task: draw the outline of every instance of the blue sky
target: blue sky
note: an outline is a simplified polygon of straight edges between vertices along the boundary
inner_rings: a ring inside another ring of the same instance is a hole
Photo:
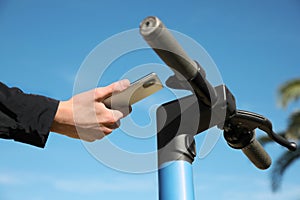
[[[0,51],[1,81],[9,85],[22,88],[24,92],[41,94],[65,101],[73,95],[74,83],[84,61],[90,53],[94,49],[102,42],[114,35],[128,30],[137,28],[141,20],[150,15],[159,16],[169,28],[180,32],[192,38],[204,47],[216,64],[224,82],[231,89],[237,100],[238,108],[260,113],[271,119],[277,131],[284,130],[289,113],[300,104],[294,104],[284,110],[277,106],[276,93],[278,86],[287,80],[298,77],[300,73],[299,53],[300,49],[300,2],[296,0],[267,0],[223,1],[219,0],[205,1],[116,1],[76,0],[70,1],[0,0]],[[12,141],[0,140],[0,199],[9,200],[88,199],[143,199],[147,200],[157,199],[157,173],[137,174],[120,172],[102,164],[91,155],[80,141],[67,138],[52,132],[44,150]],[[270,170],[262,171],[256,169],[240,152],[230,149],[221,137],[211,152],[204,158],[197,158],[193,165],[196,199],[231,199],[235,200],[244,198],[256,200],[265,199],[280,199],[294,200],[300,197],[299,161],[286,171],[282,188],[277,194],[272,194],[269,182]],[[134,106],[131,119],[148,131],[139,134],[149,134],[148,139],[138,139],[128,136],[122,132],[122,127],[126,127],[128,119],[124,120],[121,130],[117,130],[107,138],[128,150],[143,152],[155,149],[155,128],[152,120],[155,115],[155,106],[150,109],[150,115],[146,105],[159,104],[171,99],[170,91],[165,89],[159,93]],[[115,62],[99,85],[117,81],[126,72],[141,64],[152,63],[164,64],[149,50],[144,50],[124,55]],[[273,144],[266,147],[274,161],[283,152],[283,148]],[[205,133],[195,137],[198,151],[205,137]],[[142,71],[155,70],[160,75],[162,69],[145,67]],[[135,77],[129,73],[128,77],[133,81]],[[126,160],[115,157],[126,164]]]

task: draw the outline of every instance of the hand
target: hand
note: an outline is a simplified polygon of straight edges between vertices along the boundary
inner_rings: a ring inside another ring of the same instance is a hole
[[[54,121],[51,128],[51,131],[65,135],[74,138],[81,139],[87,141],[94,141],[100,139],[106,135],[110,134],[112,131],[120,126],[120,119],[124,117],[130,113],[131,107],[124,108],[117,110],[109,109],[101,102],[106,98],[111,95],[115,92],[119,92],[127,88],[131,83],[127,80],[122,80],[105,87],[99,88],[82,93],[74,96],[67,101],[60,101],[57,112],[55,116]]]

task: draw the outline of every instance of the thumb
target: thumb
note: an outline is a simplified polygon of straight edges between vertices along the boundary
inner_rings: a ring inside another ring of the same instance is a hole
[[[95,99],[98,100],[102,100],[109,96],[113,95],[111,94],[113,93],[122,91],[129,87],[130,83],[128,79],[125,79],[118,81],[111,84],[107,86],[101,88],[97,88],[95,94]]]

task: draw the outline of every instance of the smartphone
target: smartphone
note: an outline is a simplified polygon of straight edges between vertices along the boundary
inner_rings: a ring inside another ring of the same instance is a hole
[[[163,87],[162,83],[158,77],[155,73],[151,73],[147,75],[132,83],[131,84],[128,88],[120,92],[114,93],[103,101],[103,102],[107,107],[112,108],[128,107],[141,100],[149,96],[162,89]]]

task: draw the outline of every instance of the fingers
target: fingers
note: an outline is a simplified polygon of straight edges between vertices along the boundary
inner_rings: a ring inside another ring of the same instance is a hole
[[[123,91],[124,90],[129,87],[130,83],[128,79],[124,79],[113,83],[105,87],[95,89],[95,99],[98,101],[100,101],[106,98],[107,97],[112,95],[112,93],[117,92]]]
[[[107,110],[111,113],[112,121],[108,121],[108,124],[110,122],[114,123],[118,121],[119,120],[124,117],[124,114],[119,110],[113,110],[109,109]]]
[[[120,126],[120,119],[124,117],[125,116],[122,111],[116,110],[106,109],[105,115],[104,113],[103,113],[98,116],[98,124],[103,128],[103,132],[105,132],[105,134],[108,134]]]
[[[77,128],[78,135],[80,139],[88,142],[93,142],[93,141],[102,139],[105,135],[108,135],[103,131],[102,127],[97,127],[99,128],[91,129]]]
[[[99,124],[97,126],[88,128],[83,128],[77,127],[76,135],[77,136],[73,138],[79,138],[85,141],[90,142],[94,142],[94,141],[102,139],[103,137],[112,133],[115,129],[119,128],[121,124],[120,120],[124,115],[123,113],[117,110],[109,110],[110,116],[105,119],[105,122],[99,122]]]
[[[80,127],[77,131],[80,139],[91,142],[100,139],[109,134],[114,130],[120,126],[120,119],[128,115],[131,111],[131,107],[122,108],[114,109],[108,109],[102,102],[106,97],[110,96],[115,92],[119,92],[126,89],[130,84],[129,80],[125,79],[114,83],[108,86],[100,88],[96,88],[95,90],[89,92],[88,94],[93,96],[93,106],[89,106],[90,109],[84,109],[82,112],[80,109],[80,113],[84,112],[84,115],[78,115],[81,116],[85,116],[81,121]],[[81,98],[78,102],[82,103],[87,98]],[[88,105],[90,105],[91,101],[87,101]]]
[[[132,109],[132,107],[130,106],[128,107],[124,107],[120,108],[117,110],[107,109],[108,113],[104,121],[100,122],[100,124],[110,125],[114,125],[114,124],[118,125],[116,127],[117,129],[120,125],[120,119],[124,118],[125,117],[131,113]],[[100,115],[99,117],[101,117]]]
[[[91,142],[102,139],[104,137],[112,133],[113,131],[114,130],[120,126],[120,122],[119,121],[113,124],[101,124],[95,127],[91,128],[83,128],[77,127],[76,134],[74,134],[73,138],[79,138],[82,140],[89,142]],[[69,137],[71,136],[69,135],[68,135]]]
[[[101,139],[103,136],[108,135],[114,131],[112,130],[114,130],[120,127],[121,124],[120,119],[124,117],[125,116],[121,111],[117,110],[112,110],[108,109],[108,110],[110,114],[105,120],[105,122],[103,122],[99,123],[100,134],[100,136],[98,132],[98,134],[93,134],[92,139],[97,140],[97,139]]]
[[[119,111],[123,114],[123,118],[130,114],[132,110],[132,107],[130,106],[128,107],[124,107],[118,108],[118,112]]]
[[[114,130],[115,129],[119,128],[121,123],[120,122],[120,121],[115,122],[117,123],[109,124],[104,124],[104,126],[108,129],[108,133],[106,134],[108,134]]]
[[[93,141],[99,139],[100,139],[104,136],[109,134],[114,130],[120,127],[120,120],[126,116],[132,111],[131,107],[121,108],[117,110],[111,109],[106,108],[104,104],[100,103],[95,103],[95,110],[97,125],[90,127],[92,129],[91,131],[85,130],[84,134],[83,134],[85,138],[80,138],[86,141]]]
[[[131,106],[121,107],[113,109],[110,109],[106,107],[103,103],[96,103],[95,106],[96,111],[95,112],[97,116],[98,122],[101,123],[112,124],[121,119],[122,118],[123,118],[130,114],[132,110],[132,108]]]

